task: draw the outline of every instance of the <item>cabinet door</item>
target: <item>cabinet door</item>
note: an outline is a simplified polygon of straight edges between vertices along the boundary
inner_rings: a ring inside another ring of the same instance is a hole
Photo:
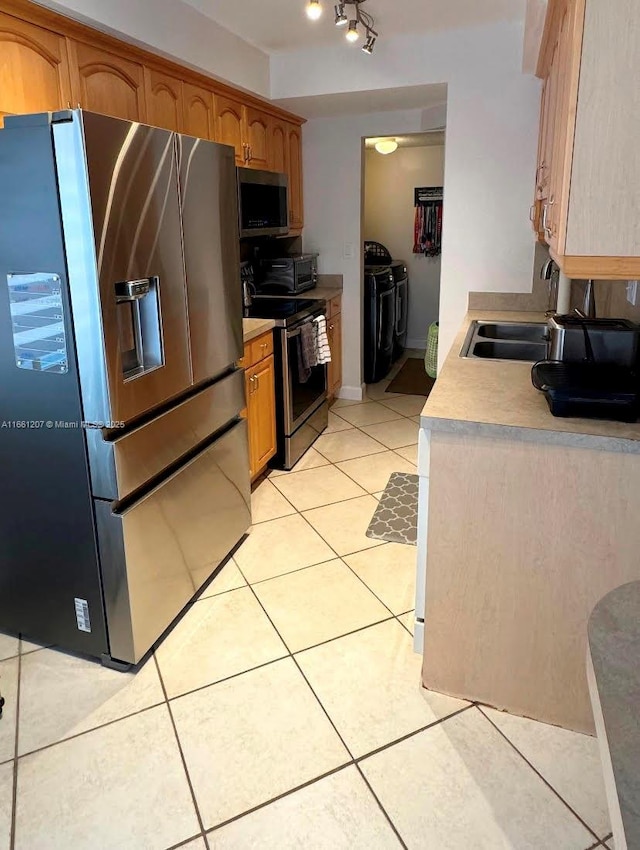
[[[59,110],[66,107],[71,99],[71,92],[66,42],[63,37],[4,14],[0,13],[0,127],[3,115]]]
[[[145,89],[147,112],[147,122],[152,125],[177,132],[182,132],[183,126],[183,106],[182,81],[162,73],[145,68],[144,72],[145,80]]]
[[[332,357],[328,386],[333,396],[339,390],[342,385],[342,331],[341,314],[339,313],[332,317],[329,323],[330,339],[330,345]]]
[[[247,390],[251,455],[251,473],[253,477],[263,469],[271,458],[275,455],[277,446],[275,404],[275,376],[274,357],[270,356],[253,367],[247,374]]]
[[[244,140],[248,146],[248,163],[249,167],[263,170],[268,168],[269,162],[268,150],[269,146],[269,131],[270,117],[263,113],[250,107],[245,107],[244,112],[245,119]]]
[[[289,185],[289,225],[292,230],[302,229],[304,223],[303,206],[302,147],[301,128],[295,125],[290,125],[288,133],[288,163]]]
[[[256,442],[257,416],[256,402],[254,398],[255,388],[255,375],[253,369],[249,369],[245,373],[246,418],[248,423],[249,450],[250,468],[250,476],[253,480],[257,472]]]
[[[125,119],[144,122],[146,117],[143,67],[100,49],[78,42],[72,43],[72,79],[74,104],[79,103],[84,109]]]
[[[288,131],[286,123],[273,118],[270,123],[269,134],[269,155],[268,170],[286,174],[288,170],[287,163]]]
[[[184,115],[183,131],[189,135],[204,139],[215,140],[215,123],[213,97],[212,92],[190,84],[184,83],[183,89]]]
[[[216,141],[234,147],[236,154],[236,165],[246,166],[246,150],[243,135],[243,107],[241,103],[227,97],[215,95],[216,133]]]

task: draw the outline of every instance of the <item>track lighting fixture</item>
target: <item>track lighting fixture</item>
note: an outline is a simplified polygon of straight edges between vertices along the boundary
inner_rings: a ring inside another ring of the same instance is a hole
[[[335,22],[336,26],[344,26],[348,23],[348,19],[345,13],[345,8],[344,3],[339,3],[341,4],[335,6]]]
[[[373,16],[363,10],[363,5],[367,0],[342,0],[334,5],[335,17],[335,26],[340,27],[348,27],[345,33],[346,38],[351,44],[359,41],[361,35],[360,24],[364,31],[366,39],[362,49],[365,54],[372,55],[378,35],[374,28],[375,22]],[[322,15],[322,6],[320,0],[308,0],[306,7],[307,17],[316,22]],[[347,7],[353,7],[353,13],[347,13]]]
[[[309,19],[316,21],[321,17],[322,13],[322,7],[319,0],[309,0],[306,9],[306,13]]]

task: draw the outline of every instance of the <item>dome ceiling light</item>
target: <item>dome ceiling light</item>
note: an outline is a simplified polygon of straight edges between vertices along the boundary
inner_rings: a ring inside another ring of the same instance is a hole
[[[344,0],[334,6],[336,26],[342,28],[347,27],[345,34],[346,39],[351,43],[357,43],[363,34],[365,40],[361,50],[366,54],[372,56],[378,35],[374,28],[375,20],[369,13],[363,11],[362,6],[366,0]],[[308,0],[306,7],[307,16],[314,21],[319,20],[323,12],[321,0]]]
[[[398,142],[394,139],[384,139],[376,142],[374,146],[377,152],[383,155],[387,155],[395,152],[398,148]]]

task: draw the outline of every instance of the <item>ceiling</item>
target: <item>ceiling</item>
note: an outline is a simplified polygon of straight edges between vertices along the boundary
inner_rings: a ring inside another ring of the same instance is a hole
[[[399,148],[424,147],[433,146],[441,146],[445,144],[445,131],[434,131],[426,133],[418,133],[407,135],[402,135],[368,138],[364,141],[367,149],[374,149],[377,142],[389,139],[395,140],[398,144]]]
[[[401,110],[424,109],[446,103],[447,97],[447,84],[442,84],[425,85],[364,91],[360,91],[294,98],[276,101],[279,105],[296,114],[308,119],[354,115]]]
[[[333,0],[323,0],[324,14],[319,22],[310,22],[303,11],[307,0],[201,0],[184,0],[220,24],[266,52],[274,52],[292,50],[311,45],[334,43],[338,36],[334,23]],[[367,0],[362,8],[375,17],[376,27],[382,37],[472,26],[506,20],[521,20],[524,13],[523,0]]]

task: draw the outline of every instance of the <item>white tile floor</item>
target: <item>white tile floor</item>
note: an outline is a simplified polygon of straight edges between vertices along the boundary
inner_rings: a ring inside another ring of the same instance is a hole
[[[142,668],[132,674],[124,674],[0,634],[0,684],[7,703],[0,725],[0,850],[236,850],[390,850],[394,848],[453,850],[512,848],[575,850],[610,846],[610,829],[596,742],[590,738],[490,710],[420,689],[420,659],[412,649],[415,548],[367,539],[365,530],[391,472],[416,469],[419,399],[385,393],[388,381],[371,388],[365,403],[336,403],[329,430],[291,473],[274,472],[255,489],[253,532]]]

